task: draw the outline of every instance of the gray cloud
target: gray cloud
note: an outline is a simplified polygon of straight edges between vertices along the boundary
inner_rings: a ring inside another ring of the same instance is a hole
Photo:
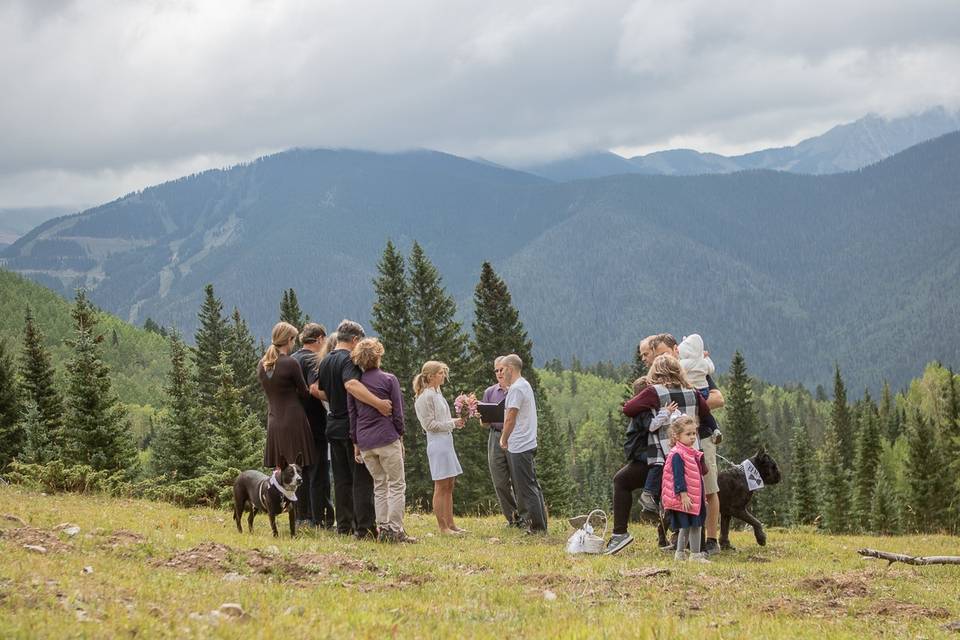
[[[545,159],[586,149],[644,150],[681,142],[720,152],[741,151],[771,143],[786,143],[871,111],[894,116],[938,104],[960,107],[960,3],[933,1],[769,2],[685,0],[590,3],[425,1],[396,2],[106,1],[39,3],[27,1],[0,4],[0,81],[11,90],[0,106],[0,206],[104,200],[163,179],[293,146],[345,146],[388,150],[423,146],[510,162]]]

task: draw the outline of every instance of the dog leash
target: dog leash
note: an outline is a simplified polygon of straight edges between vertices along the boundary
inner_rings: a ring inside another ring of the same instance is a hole
[[[722,460],[732,467],[735,468],[742,468],[742,464],[735,464],[718,453],[716,456],[717,458]]]

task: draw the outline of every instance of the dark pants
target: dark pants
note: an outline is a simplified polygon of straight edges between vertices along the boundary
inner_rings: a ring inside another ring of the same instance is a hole
[[[497,498],[502,512],[510,525],[518,525],[521,518],[514,492],[509,462],[509,455],[499,444],[501,432],[490,428],[488,439],[488,465]]]
[[[329,439],[334,481],[335,510],[337,531],[344,534],[352,532],[359,534],[376,533],[376,528],[373,489],[373,481],[364,464],[355,462],[352,441],[340,439]]]
[[[534,461],[536,452],[536,448],[520,453],[508,453],[509,465],[515,493],[520,511],[526,519],[531,531],[545,531],[547,526],[546,508],[542,490],[536,477]]]
[[[644,486],[649,468],[645,462],[630,461],[615,474],[613,481],[613,509],[614,513],[613,528],[613,534],[622,534],[627,532],[629,519],[633,501],[633,491]]]
[[[655,499],[659,504],[662,487],[662,483],[663,465],[654,465],[648,467],[647,477],[644,486],[644,490],[648,491],[654,495]]]
[[[314,525],[332,529],[335,519],[334,507],[331,498],[330,466],[328,458],[328,447],[325,438],[318,439],[315,435],[315,442],[319,458],[315,464],[305,467],[303,471],[304,480],[297,492],[298,501],[297,508],[297,519],[311,521]]]

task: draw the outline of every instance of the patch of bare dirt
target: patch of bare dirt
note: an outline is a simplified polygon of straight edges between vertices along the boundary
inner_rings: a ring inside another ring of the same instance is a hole
[[[22,526],[0,530],[0,538],[14,545],[21,547],[27,547],[39,553],[57,553],[70,551],[72,547],[61,540],[56,533],[50,531],[27,526]]]
[[[870,594],[870,587],[862,575],[856,574],[838,574],[813,577],[802,580],[797,584],[802,589],[836,597],[864,597]]]
[[[844,611],[842,605],[836,601],[821,601],[788,597],[779,597],[765,603],[759,607],[759,611],[772,614],[783,613],[791,616],[820,618],[831,617],[839,615]]]
[[[204,570],[224,573],[229,571],[234,567],[231,558],[236,556],[239,552],[224,544],[209,542],[205,542],[185,551],[177,553],[165,561],[158,561],[158,565],[185,571],[193,571]]]
[[[919,618],[947,618],[951,616],[951,612],[942,607],[928,607],[921,605],[885,599],[871,604],[869,608],[864,611],[862,615],[894,616],[898,617]]]

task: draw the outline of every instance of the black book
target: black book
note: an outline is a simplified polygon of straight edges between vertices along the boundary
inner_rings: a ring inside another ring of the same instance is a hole
[[[498,403],[490,403],[478,402],[477,407],[481,417],[481,422],[486,423],[503,423],[505,414],[505,400],[502,400]]]

